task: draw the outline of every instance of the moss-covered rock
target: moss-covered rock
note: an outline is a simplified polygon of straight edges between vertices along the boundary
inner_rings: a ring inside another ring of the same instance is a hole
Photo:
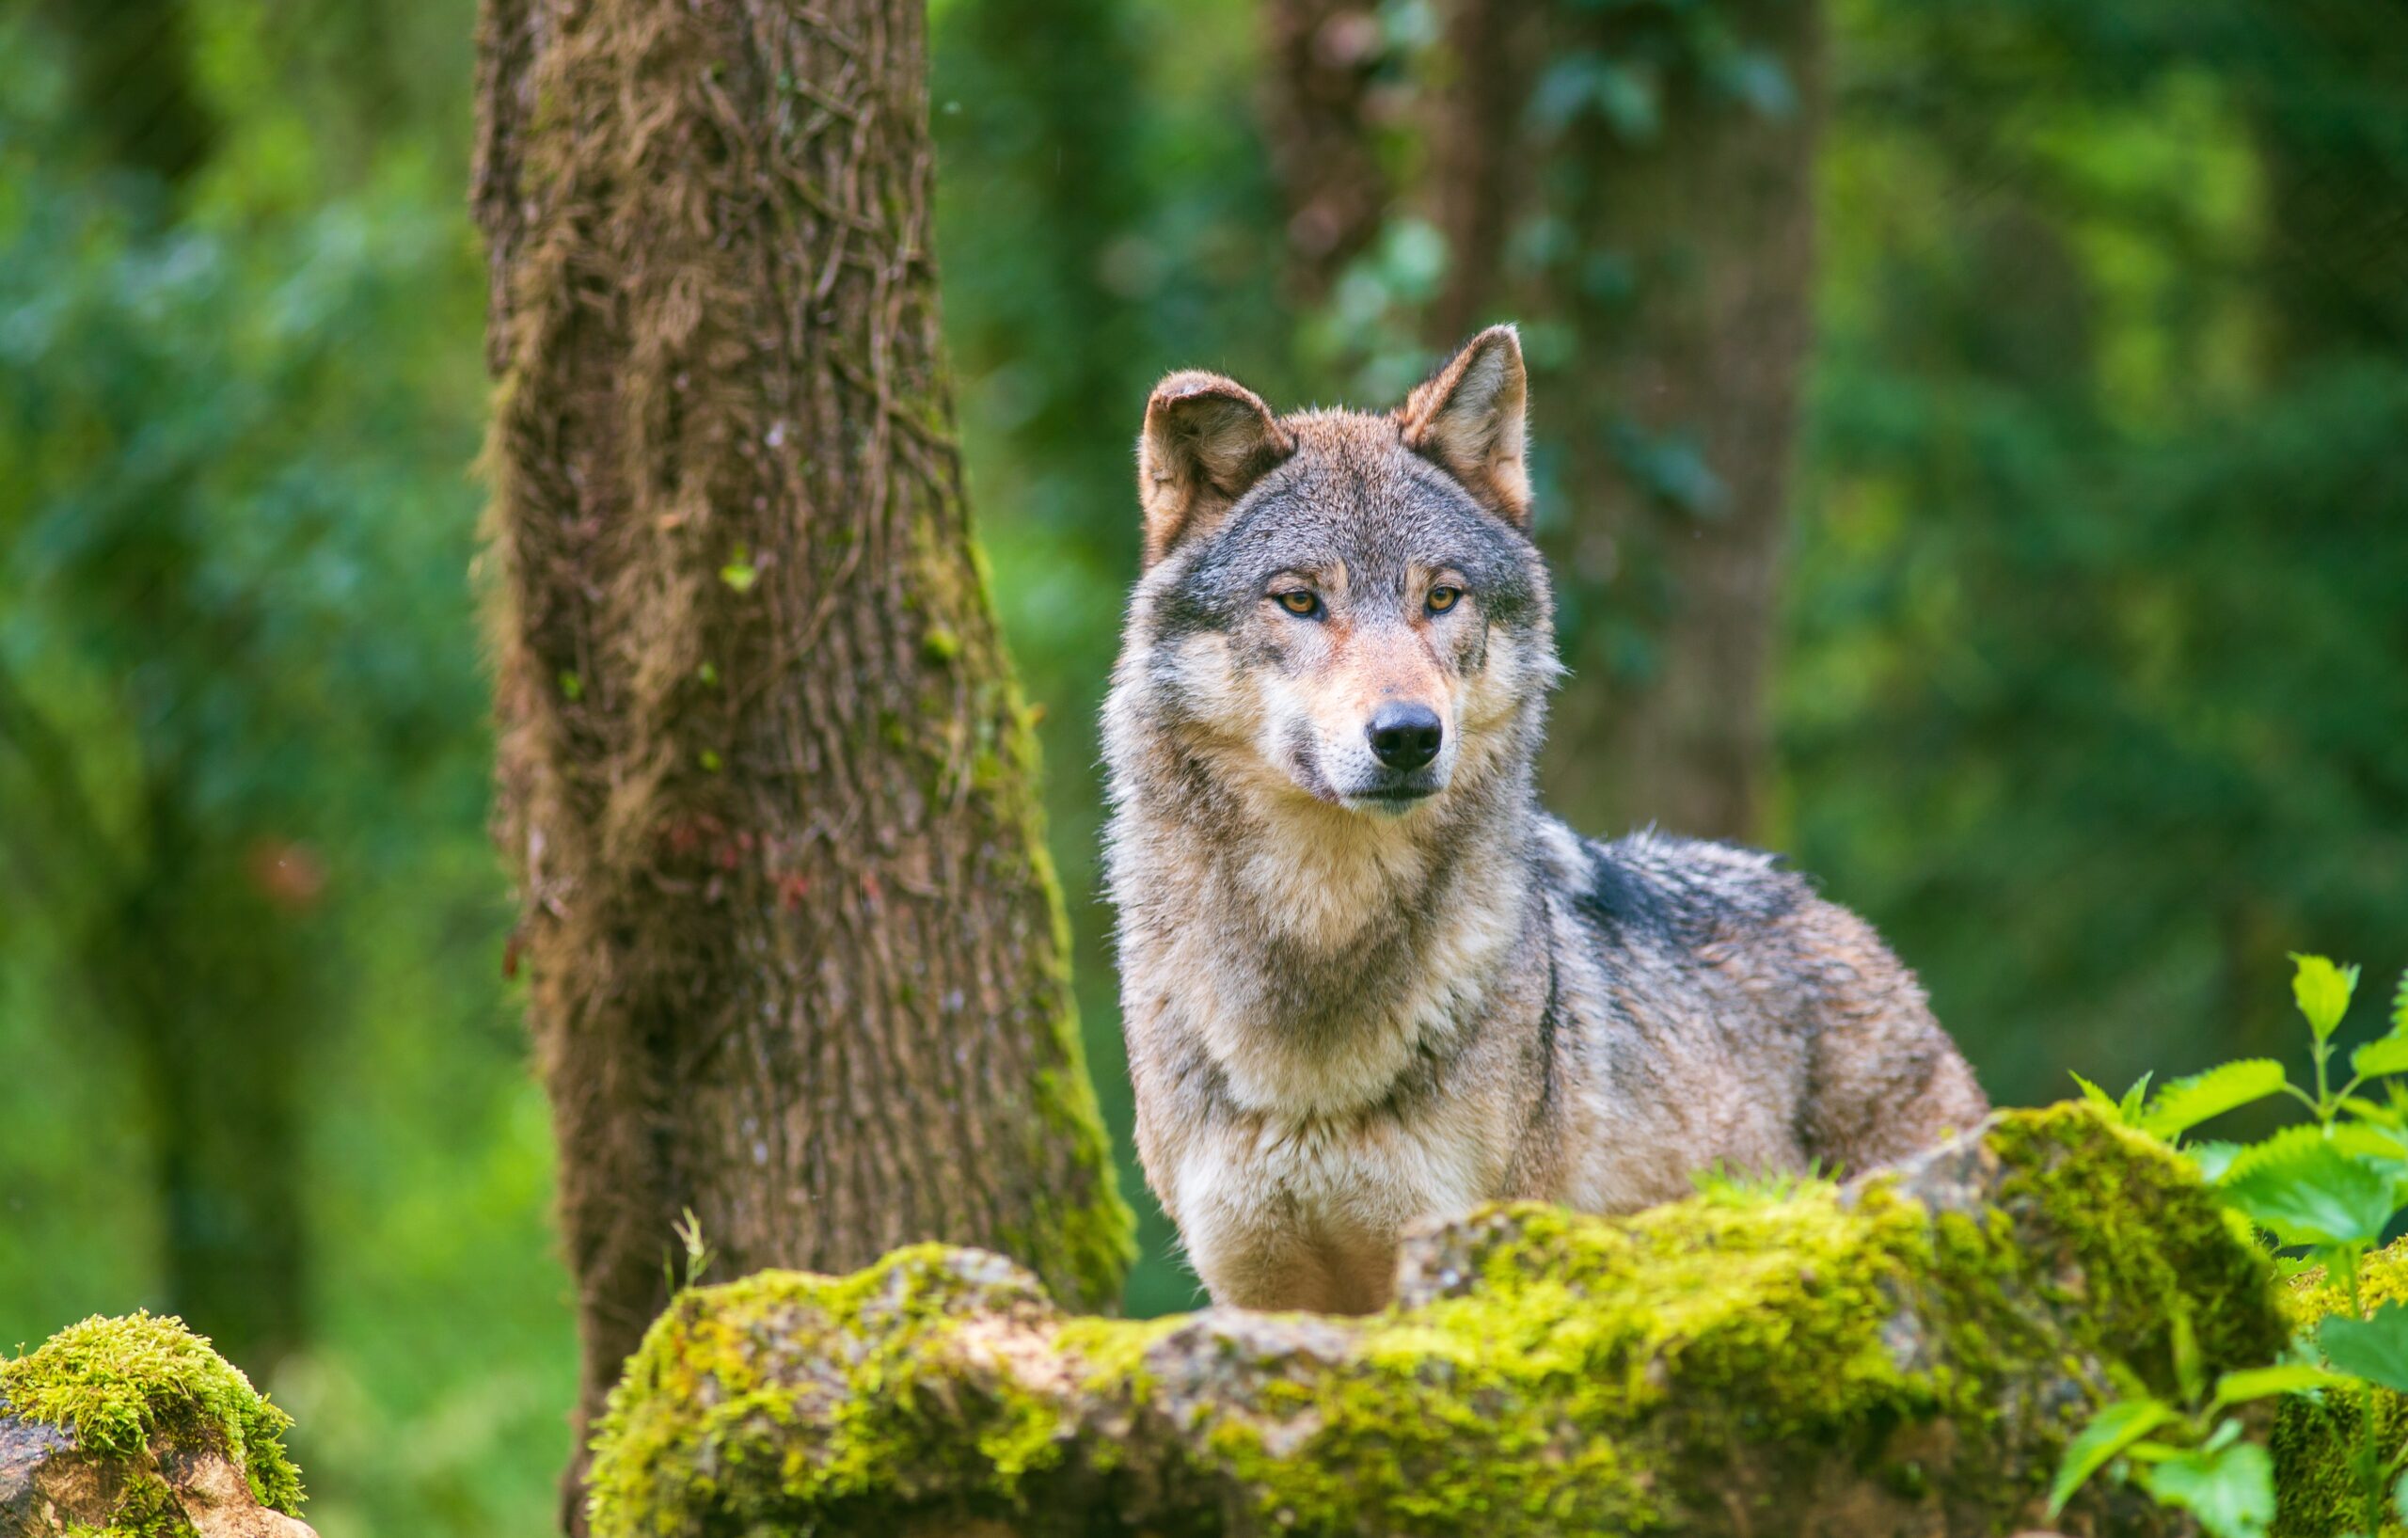
[[[139,1312],[129,1317],[87,1319],[23,1356],[0,1361],[0,1536],[103,1533],[108,1538],[310,1538],[310,1530],[295,1518],[303,1498],[298,1475],[282,1444],[291,1420],[180,1320]]]
[[[1219,1310],[1146,1324],[1066,1317],[1017,1266],[979,1252],[923,1245],[847,1278],[772,1273],[682,1295],[631,1362],[596,1444],[592,1512],[598,1538],[740,1532],[1107,1534],[1992,1533],[2036,1525],[2057,1453],[2099,1400],[2134,1386],[2172,1393],[2174,1320],[2186,1317],[2210,1371],[2268,1360],[2287,1334],[2265,1261],[2168,1150],[2071,1106],[2011,1114],[1907,1167],[1852,1182],[1760,1193],[1726,1188],[1627,1219],[1598,1219],[1537,1206],[1495,1207],[1414,1236],[1403,1248],[1397,1305],[1364,1320]],[[2059,1523],[2071,1533],[2184,1530],[2140,1497],[2101,1483]]]

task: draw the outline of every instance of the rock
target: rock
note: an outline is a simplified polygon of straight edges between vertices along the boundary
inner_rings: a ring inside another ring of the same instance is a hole
[[[38,1538],[100,1532],[107,1538],[315,1538],[297,1517],[303,1492],[281,1440],[291,1422],[200,1338],[174,1319],[138,1313],[115,1319],[94,1317],[61,1332],[31,1354],[0,1363],[0,1538]]]
[[[1398,1305],[1363,1320],[1210,1310],[1133,1324],[1066,1316],[1011,1262],[977,1251],[919,1245],[846,1278],[775,1272],[682,1294],[632,1360],[597,1439],[591,1508],[595,1538],[720,1534],[1017,1535],[1691,1533],[1877,1535],[2187,1532],[2186,1520],[2103,1480],[2052,1524],[2044,1495],[2064,1443],[2121,1382],[2174,1393],[2173,1319],[2186,1316],[2208,1372],[2271,1360],[2287,1335],[2266,1261],[2169,1149],[2071,1106],[2008,1114],[1907,1166],[1847,1183],[1727,1187],[1631,1218],[1603,1219],[1534,1205],[1496,1206],[1412,1235],[1402,1248]]]

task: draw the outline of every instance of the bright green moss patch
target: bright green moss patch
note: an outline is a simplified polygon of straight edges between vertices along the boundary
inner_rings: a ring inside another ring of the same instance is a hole
[[[140,1312],[119,1318],[92,1317],[61,1331],[31,1353],[0,1362],[0,1391],[8,1411],[23,1419],[66,1429],[85,1453],[139,1461],[157,1434],[214,1437],[243,1470],[259,1502],[287,1514],[297,1514],[305,1496],[282,1440],[291,1419],[259,1393],[243,1374],[177,1319]]]
[[[1365,1320],[1216,1312],[1140,1324],[1065,1318],[1017,1268],[980,1253],[919,1245],[848,1278],[768,1274],[685,1295],[646,1339],[598,1435],[592,1514],[599,1538],[758,1530],[891,1534],[908,1517],[991,1518],[1028,1535],[1247,1531],[1529,1534],[1804,1526],[1798,1502],[1830,1500],[1830,1530],[2014,1530],[2032,1523],[2063,1443],[2116,1384],[2172,1386],[2167,1318],[2189,1316],[2210,1371],[2264,1359],[2283,1337],[2265,1261],[2235,1235],[2178,1155],[2075,1109],[2004,1116],[1983,1141],[1844,1189],[1813,1181],[1736,1199],[1724,1191],[1620,1220],[1528,1205],[1487,1209],[1409,1244],[1398,1308]],[[2155,1532],[2162,1514],[2100,1506],[2097,1530]]]

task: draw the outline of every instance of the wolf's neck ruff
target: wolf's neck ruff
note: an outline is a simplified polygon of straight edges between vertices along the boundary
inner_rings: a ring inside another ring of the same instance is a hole
[[[1125,983],[1152,993],[1164,1023],[1187,1037],[1240,1108],[1295,1119],[1339,1116],[1382,1104],[1401,1081],[1451,1060],[1490,1003],[1497,969],[1530,922],[1535,899],[1529,852],[1534,814],[1526,780],[1481,774],[1459,781],[1443,802],[1387,818],[1336,807],[1263,775],[1233,773],[1215,744],[1180,741],[1178,731],[1138,727],[1115,758],[1116,812],[1109,836],[1112,887],[1122,911],[1120,958]],[[1157,721],[1161,711],[1141,707],[1115,713]]]

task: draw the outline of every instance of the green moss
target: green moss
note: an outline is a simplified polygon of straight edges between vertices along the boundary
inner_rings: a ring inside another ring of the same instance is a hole
[[[94,1317],[64,1329],[31,1353],[0,1362],[0,1395],[19,1419],[68,1430],[86,1453],[132,1461],[144,1459],[155,1435],[216,1440],[242,1469],[257,1500],[277,1511],[296,1515],[305,1497],[282,1439],[292,1420],[179,1319],[140,1312],[121,1318]],[[160,1532],[161,1513],[133,1515],[152,1525],[135,1531]],[[138,1495],[143,1483],[136,1478],[128,1488]]]
[[[166,1483],[155,1475],[145,1473],[130,1478],[119,1494],[118,1505],[105,1528],[71,1527],[68,1538],[196,1538],[196,1529]]]
[[[2052,1240],[2037,1274],[2053,1297],[2091,1312],[2100,1335],[2128,1342],[2126,1354],[2146,1383],[2161,1393],[2177,1390],[2173,1355],[2174,1318],[2187,1313],[2205,1361],[2235,1365],[2269,1362],[2281,1351],[2288,1334],[2274,1292],[2272,1266],[2245,1227],[2202,1188],[2191,1165],[2153,1138],[2105,1120],[2077,1102],[1999,1118],[1986,1140],[2013,1172],[2002,1183],[1999,1209],[2023,1228]]]
[[[769,1271],[725,1286],[689,1290],[652,1327],[611,1398],[597,1434],[590,1508],[597,1533],[673,1532],[682,1517],[705,1508],[734,1514],[742,1526],[771,1523],[899,1484],[904,1495],[932,1491],[945,1471],[975,1469],[982,1485],[1007,1499],[1024,1476],[1059,1459],[1054,1414],[1034,1399],[964,1403],[933,1375],[932,1340],[967,1315],[1006,1308],[1051,1308],[1026,1276],[996,1257],[927,1244],[896,1251],[874,1267],[840,1279]],[[818,1430],[806,1443],[791,1432],[803,1419]]]
[[[1860,1514],[1878,1527],[1941,1510],[2030,1510],[2069,1433],[2120,1383],[2170,1387],[2162,1309],[2189,1311],[2211,1371],[2264,1358],[2282,1333],[2264,1261],[2239,1242],[2178,1155],[2077,1110],[2011,1115],[1990,1137],[1980,1180],[1884,1178],[1846,1191],[1817,1181],[1738,1196],[1725,1190],[1621,1220],[1525,1205],[1489,1209],[1449,1229],[1410,1306],[1368,1319],[1256,1326],[1247,1316],[1208,1315],[1135,1324],[1060,1317],[1022,1274],[977,1253],[921,1246],[844,1279],[775,1273],[686,1296],[647,1338],[597,1437],[594,1529],[600,1537],[730,1530],[882,1531],[907,1511],[1003,1515],[1023,1531],[1079,1530],[1085,1513],[1122,1512],[1129,1530],[1460,1533],[1658,1530],[1804,1487],[1832,1467],[1853,1467],[1893,1510]],[[1950,1205],[1975,1183],[2001,1194],[1995,1204]]]

